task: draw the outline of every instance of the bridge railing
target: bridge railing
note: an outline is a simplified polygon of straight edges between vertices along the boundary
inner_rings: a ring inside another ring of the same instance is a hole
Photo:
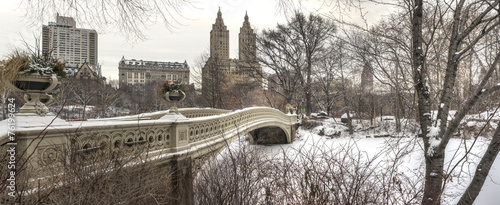
[[[150,157],[164,157],[173,156],[177,153],[194,153],[198,147],[208,146],[215,141],[225,138],[231,138],[260,127],[273,126],[282,128],[287,135],[287,142],[293,141],[295,130],[294,126],[297,122],[296,115],[287,115],[273,108],[259,107],[253,107],[231,112],[226,110],[206,109],[180,109],[179,111],[187,117],[193,117],[176,121],[160,119],[156,119],[167,112],[159,112],[133,116],[84,121],[69,122],[55,126],[43,127],[20,127],[16,133],[17,150],[24,150],[28,153],[33,153],[34,159],[29,159],[36,165],[50,164],[57,159],[57,148],[67,145],[70,141],[77,146],[78,151],[87,152],[98,149],[108,148],[115,149],[121,149],[126,152],[142,152],[147,148]],[[6,136],[0,136],[0,145],[6,145],[7,141]]]
[[[163,116],[169,113],[169,110],[163,110],[165,111],[160,111],[148,113],[141,113],[143,114],[125,116],[109,118],[97,119],[89,119],[89,121],[132,121],[143,120],[158,119]],[[180,108],[179,111],[181,114],[187,118],[195,118],[199,117],[212,116],[227,113],[232,111],[228,110],[208,108]]]
[[[296,115],[286,115],[279,111],[274,109],[257,107],[255,108],[250,108],[241,110],[223,115],[212,117],[198,118],[190,120],[189,127],[189,142],[193,143],[216,137],[222,134],[227,135],[236,130],[245,128],[252,124],[261,123],[266,123],[270,121],[280,122],[284,125],[290,126],[296,124]]]

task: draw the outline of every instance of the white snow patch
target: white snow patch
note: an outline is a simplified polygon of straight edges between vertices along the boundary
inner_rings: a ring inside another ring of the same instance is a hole
[[[355,118],[356,114],[355,112],[350,112],[349,117],[352,118],[350,119]],[[349,118],[347,116],[347,112],[345,113],[340,117],[343,118],[347,118],[345,119]]]
[[[441,122],[440,121],[439,119],[436,124],[436,126],[432,126],[428,127],[428,132],[427,137],[431,138],[434,137],[438,136],[439,132],[440,132],[440,128],[439,127]]]
[[[440,120],[437,120],[436,126],[431,126],[428,128],[428,132],[427,137],[429,137],[429,143],[430,145],[428,150],[427,153],[428,156],[433,156],[436,147],[440,145],[441,139],[438,139],[437,136],[439,135],[440,129]]]
[[[435,137],[439,134],[440,130],[440,128],[438,127],[432,126],[428,128],[428,132],[429,131],[427,135],[427,137]]]
[[[432,137],[429,139],[429,143],[430,145],[428,150],[427,153],[428,156],[433,156],[433,155],[435,152],[435,148],[441,143],[441,139],[439,139],[435,137]]]
[[[477,122],[475,121],[469,121],[466,123],[466,127],[472,127],[476,126]]]
[[[442,108],[446,105],[443,103],[442,103],[440,104],[440,108]]]

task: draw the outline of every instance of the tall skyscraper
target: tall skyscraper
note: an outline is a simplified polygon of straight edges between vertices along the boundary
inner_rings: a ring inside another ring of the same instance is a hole
[[[76,23],[74,19],[70,17],[67,17],[56,15],[56,22],[51,22],[47,25],[43,25],[42,32],[42,53],[45,55],[50,55],[55,59],[62,63],[66,63],[66,67],[72,67],[74,68],[79,67],[86,62],[92,67],[96,67],[98,62],[98,36],[96,31],[91,29],[76,28]]]
[[[250,25],[247,14],[245,14],[243,25],[240,29],[239,38],[239,57],[240,61],[251,62],[256,62],[256,35]]]
[[[373,85],[374,81],[373,69],[372,68],[367,62],[362,69],[361,78],[361,87],[364,93],[365,92],[372,92],[374,87]]]
[[[225,60],[229,59],[229,32],[224,24],[224,22],[222,18],[222,14],[219,7],[215,24],[212,25],[212,30],[210,33],[210,57],[213,58],[223,59]]]

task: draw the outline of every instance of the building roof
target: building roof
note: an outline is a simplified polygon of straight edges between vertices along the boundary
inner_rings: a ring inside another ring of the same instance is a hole
[[[77,77],[86,71],[88,71],[85,73],[92,75],[87,77],[94,79],[100,78],[99,77],[95,70],[91,68],[89,64],[86,62],[84,62],[75,74],[75,77]]]
[[[182,63],[176,62],[170,62],[154,61],[150,61],[131,59],[125,59],[123,56],[119,63],[120,64],[132,66],[142,67],[145,66],[151,66],[156,68],[169,69],[189,69],[189,67],[186,60]]]

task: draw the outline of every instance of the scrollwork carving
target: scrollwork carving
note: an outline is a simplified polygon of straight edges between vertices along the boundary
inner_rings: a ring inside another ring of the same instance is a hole
[[[187,130],[180,130],[179,133],[179,141],[186,141],[187,139]]]

